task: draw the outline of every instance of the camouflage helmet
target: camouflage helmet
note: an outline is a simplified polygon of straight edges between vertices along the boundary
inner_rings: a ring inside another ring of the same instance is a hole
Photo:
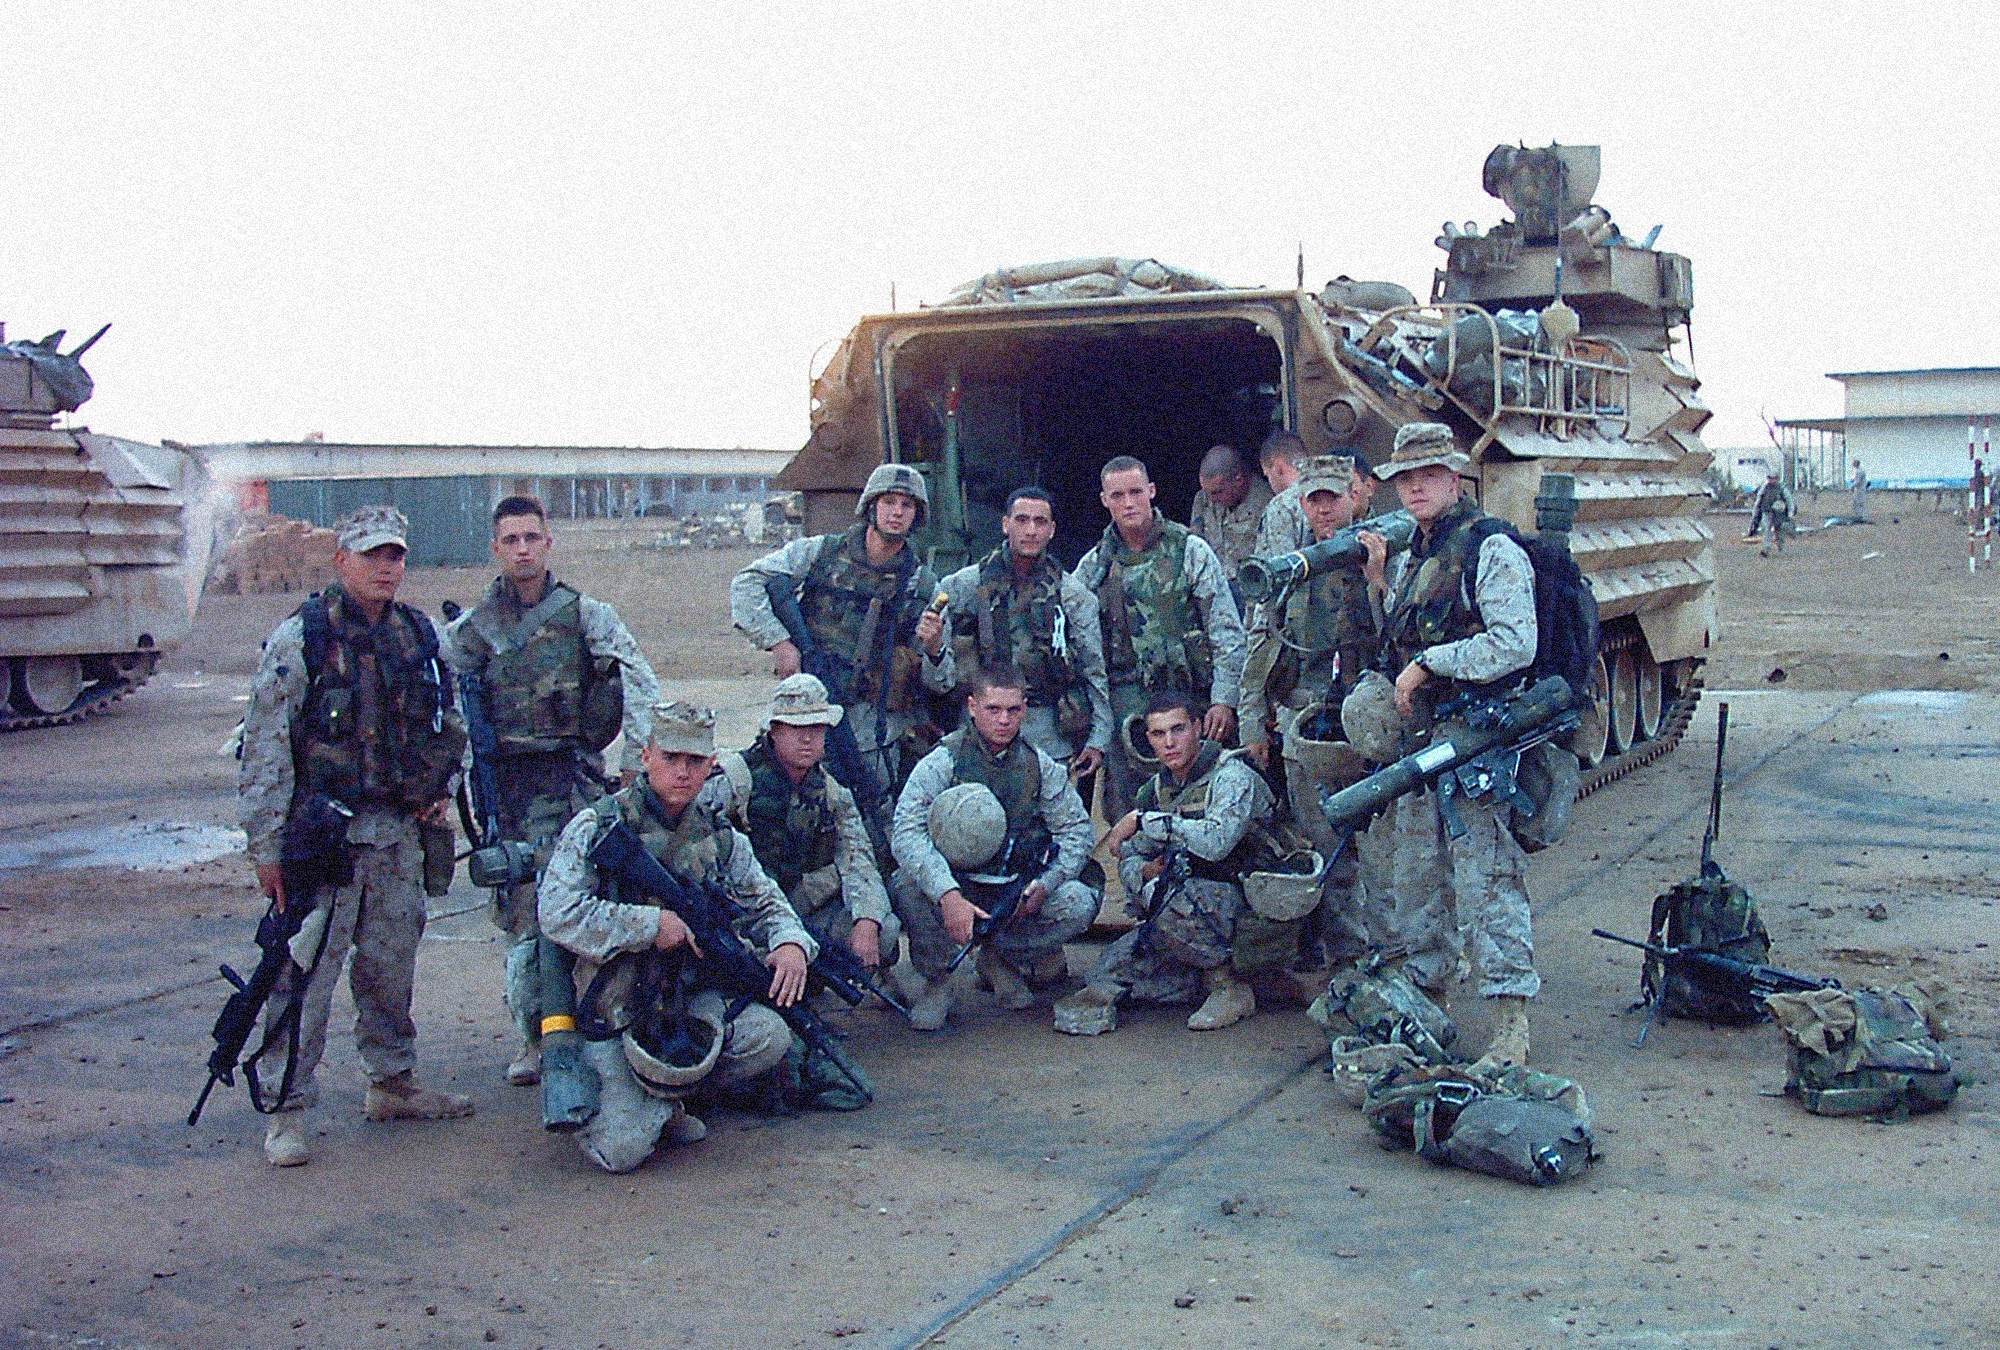
[[[724,1038],[723,1022],[710,1010],[689,1010],[683,1016],[670,1020],[659,1016],[643,1018],[622,1034],[623,1053],[641,1088],[651,1096],[674,1099],[682,1096],[708,1075],[718,1062]]]
[[[1389,763],[1401,757],[1403,721],[1395,706],[1393,683],[1381,671],[1370,671],[1363,675],[1341,704],[1341,723],[1349,744],[1371,761]]]
[[[937,849],[955,869],[976,869],[988,863],[1000,852],[1006,841],[1007,825],[1005,811],[990,788],[980,783],[961,783],[945,789],[932,802],[927,819],[928,832]]]
[[[904,493],[914,498],[918,506],[914,529],[922,529],[928,517],[928,492],[925,480],[917,470],[906,464],[886,463],[876,467],[869,475],[856,507],[856,518],[872,525],[872,505],[877,498],[891,491]]]

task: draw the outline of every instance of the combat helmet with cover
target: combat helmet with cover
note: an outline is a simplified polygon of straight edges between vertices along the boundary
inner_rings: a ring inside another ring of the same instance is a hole
[[[986,784],[966,782],[947,787],[934,798],[927,817],[928,830],[933,843],[954,869],[971,870],[984,866],[998,855],[1008,839],[1006,812],[994,792]]]
[[[901,492],[914,498],[918,506],[914,529],[922,529],[927,521],[929,510],[928,490],[923,475],[907,464],[885,463],[878,466],[870,473],[856,506],[856,519],[872,523],[872,509],[874,501],[888,492]]]

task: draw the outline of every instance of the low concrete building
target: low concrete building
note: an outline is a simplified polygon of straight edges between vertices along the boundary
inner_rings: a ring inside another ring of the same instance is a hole
[[[1840,486],[1846,482],[1853,459],[1860,459],[1872,486],[1916,490],[1963,487],[1969,478],[1968,433],[1980,443],[1982,457],[1989,425],[2000,415],[2000,367],[1962,367],[1883,371],[1835,372],[1828,376],[1844,386],[1845,414],[1841,419],[1788,419],[1777,424],[1813,467],[1814,486]],[[1837,457],[1827,454],[1828,437],[1839,437]]]

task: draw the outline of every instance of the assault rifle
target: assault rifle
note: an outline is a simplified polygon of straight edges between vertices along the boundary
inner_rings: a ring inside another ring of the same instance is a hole
[[[1185,848],[1176,846],[1163,853],[1164,866],[1151,891],[1151,898],[1135,929],[1137,950],[1150,951],[1151,934],[1170,900],[1187,882],[1191,875],[1190,855]],[[1208,915],[1197,906],[1195,911],[1212,924]],[[1227,935],[1218,935],[1226,941]]]
[[[253,1108],[264,1115],[276,1111],[290,1092],[298,1047],[298,1028],[309,971],[296,967],[289,946],[313,911],[312,898],[322,888],[349,885],[353,879],[353,862],[347,848],[346,828],[354,813],[347,806],[321,791],[308,795],[286,825],[281,854],[284,909],[274,901],[259,922],[255,939],[262,956],[247,980],[226,963],[219,971],[233,989],[212,1029],[215,1046],[207,1061],[209,1077],[187,1119],[189,1127],[196,1125],[216,1084],[234,1085],[236,1068],[242,1068]],[[289,967],[295,971],[290,1000],[281,1014],[272,1021],[258,1050],[245,1059],[242,1053],[278,980]],[[283,1038],[289,1040],[279,1089],[267,1107],[255,1064]],[[324,925],[318,949],[325,950]]]
[[[1017,914],[1025,891],[1047,867],[1056,849],[1053,840],[1017,866],[1012,856],[1016,841],[1010,838],[994,872],[967,876],[962,885],[971,886],[985,903],[979,906],[990,917],[974,919],[972,936],[954,955],[945,968],[945,977],[955,971],[977,945],[1005,929]]]
[[[1337,830],[1366,819],[1397,798],[1435,783],[1447,832],[1455,838],[1466,832],[1453,800],[1460,794],[1479,796],[1493,793],[1525,810],[1533,809],[1516,781],[1523,752],[1575,730],[1580,718],[1569,683],[1559,676],[1549,676],[1516,693],[1498,695],[1466,694],[1438,706],[1436,718],[1447,734],[1424,749],[1404,757],[1339,792],[1321,789],[1320,806],[1329,824]]]
[[[849,718],[827,728],[825,764],[831,775],[855,796],[879,860],[889,858],[889,815],[892,805],[888,788],[863,754]],[[856,669],[848,662],[814,642],[800,606],[793,580],[776,576],[767,581],[766,588],[773,615],[799,651],[802,672],[815,676],[825,685],[831,702],[847,706],[852,698]],[[883,640],[879,641],[878,689],[886,696],[893,638],[893,615],[883,621]],[[878,741],[887,734],[883,705],[877,707],[876,726]]]
[[[1364,532],[1380,533],[1387,541],[1390,555],[1408,550],[1417,530],[1416,520],[1406,511],[1398,511],[1352,523],[1329,537],[1292,553],[1243,560],[1237,578],[1244,600],[1251,604],[1263,604],[1277,600],[1293,587],[1340,564],[1364,562],[1368,553],[1358,537]]]
[[[737,932],[732,921],[733,901],[710,885],[675,874],[648,853],[636,834],[621,821],[613,821],[595,843],[588,857],[597,868],[674,912],[686,925],[702,953],[699,964],[711,986],[731,1000],[725,1020],[734,1018],[751,1003],[763,1004],[779,1014],[810,1054],[822,1055],[866,1100],[872,1100],[872,1090],[838,1045],[838,1036],[803,1000],[790,1007],[778,1007],[768,999],[773,972]]]
[[[1671,968],[1677,965],[1688,970],[1700,971],[1710,983],[1726,984],[1739,996],[1756,1003],[1772,994],[1816,991],[1842,987],[1837,979],[1817,977],[1769,965],[1742,961],[1715,952],[1689,947],[1671,947],[1621,936],[1599,928],[1592,928],[1592,936],[1643,950],[1657,956]]]
[[[457,804],[462,825],[474,849],[468,856],[468,874],[476,886],[498,889],[535,878],[534,852],[526,843],[501,839],[497,774],[498,736],[488,716],[483,672],[459,674],[462,707],[472,756],[472,769],[460,786]],[[456,620],[463,611],[454,601],[446,601],[442,607],[447,620]]]
[[[887,1005],[907,1017],[909,1008],[882,984],[877,973],[865,967],[846,945],[800,919],[819,947],[819,954],[810,964],[808,994],[828,991],[850,1007],[857,1007],[869,993],[873,993]]]

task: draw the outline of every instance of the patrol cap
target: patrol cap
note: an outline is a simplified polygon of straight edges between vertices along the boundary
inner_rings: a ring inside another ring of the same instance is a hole
[[[339,518],[334,524],[337,548],[348,553],[362,553],[387,544],[395,544],[407,548],[408,521],[401,512],[387,505],[361,507]]]
[[[1458,448],[1454,434],[1449,426],[1435,422],[1417,422],[1402,426],[1397,432],[1391,457],[1374,471],[1379,479],[1387,480],[1402,472],[1434,465],[1442,465],[1462,474],[1471,464],[1470,456]]]
[[[908,464],[886,463],[876,467],[869,476],[856,506],[856,518],[870,522],[873,502],[885,493],[893,491],[905,493],[916,500],[918,507],[914,528],[922,529],[928,517],[928,490],[924,477]]]
[[[714,729],[716,718],[714,710],[677,701],[655,703],[652,708],[651,744],[664,751],[708,756],[716,753]]]
[[[1329,491],[1342,495],[1350,490],[1355,478],[1355,460],[1349,455],[1312,455],[1301,462],[1297,483],[1298,495],[1302,499],[1317,491]]]
[[[844,708],[830,701],[827,689],[820,679],[808,673],[796,673],[781,681],[775,690],[762,724],[767,730],[774,722],[795,726],[837,726],[843,720]]]

